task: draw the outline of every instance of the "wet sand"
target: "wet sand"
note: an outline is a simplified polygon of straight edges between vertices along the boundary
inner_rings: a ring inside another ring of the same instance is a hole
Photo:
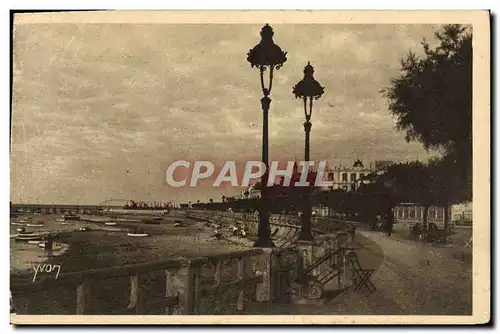
[[[213,236],[214,230],[206,225],[206,223],[185,218],[182,212],[172,212],[156,225],[149,225],[139,221],[131,222],[118,221],[115,227],[104,227],[102,221],[110,218],[100,217],[101,223],[75,222],[73,229],[83,223],[93,230],[82,232],[72,232],[61,235],[58,239],[59,242],[69,245],[68,251],[43,262],[43,256],[38,259],[44,263],[61,265],[60,273],[114,267],[130,264],[212,255],[251,248],[251,242],[232,238],[225,238],[218,240]],[[22,309],[20,314],[74,314],[76,309],[75,286],[62,282],[37,291],[30,300],[29,309]],[[129,302],[130,282],[128,277],[118,277],[99,281],[91,287],[92,314],[108,314],[113,310],[124,310]],[[147,283],[143,286],[146,299],[156,298],[158,293],[164,293],[166,278],[163,272],[149,274]],[[24,270],[11,269],[11,284],[32,282],[35,270],[23,262]],[[146,237],[127,237],[127,231],[138,227],[150,234]],[[18,301],[20,297],[27,296],[23,290],[12,290],[14,302]],[[144,310],[145,314],[164,314],[162,310],[153,308]],[[174,222],[182,220],[182,227],[174,227]],[[36,279],[46,275],[53,275],[53,273],[42,273]],[[222,232],[230,235],[230,230]],[[139,220],[137,217],[126,217]]]
[[[214,231],[203,222],[187,219],[182,212],[173,212],[161,218],[160,224],[150,225],[143,222],[144,218],[151,219],[151,216],[120,216],[120,219],[133,219],[133,222],[117,221],[115,226],[107,226],[102,222],[109,221],[110,217],[87,217],[101,222],[92,222],[84,221],[76,222],[70,227],[66,226],[62,229],[73,232],[62,234],[56,242],[68,246],[66,251],[57,253],[50,259],[46,257],[44,250],[34,245],[12,242],[11,253],[11,278],[16,281],[31,279],[34,272],[33,265],[40,263],[61,264],[61,273],[93,269],[106,268],[123,265],[209,255],[250,248],[247,243],[224,239],[219,241],[213,237]],[[37,257],[24,260],[16,256],[16,252],[12,252],[12,247],[32,248],[32,252],[36,252]],[[128,237],[126,232],[138,227],[149,233],[147,237]],[[74,231],[82,226],[90,227],[91,231]],[[174,222],[182,220],[182,227],[174,227]]]

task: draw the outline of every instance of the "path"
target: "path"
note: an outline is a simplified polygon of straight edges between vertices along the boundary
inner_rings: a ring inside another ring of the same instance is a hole
[[[371,279],[378,290],[372,294],[365,292],[347,292],[330,301],[325,306],[295,305],[282,305],[270,304],[251,307],[246,314],[311,314],[374,315],[378,314],[391,315],[470,315],[472,311],[472,265],[469,257],[462,258],[454,255],[465,250],[457,248],[440,248],[423,243],[397,238],[387,237],[380,232],[362,231],[357,231],[354,247],[358,248],[358,254],[363,267],[377,269]]]
[[[459,248],[446,248],[437,247],[424,243],[387,237],[379,232],[359,231],[359,234],[376,243],[381,249],[383,253],[383,264],[377,268],[372,280],[377,287],[377,292],[393,303],[394,309],[389,311],[405,314],[435,314],[445,315],[472,314],[472,265],[470,260],[453,256],[461,251]]]

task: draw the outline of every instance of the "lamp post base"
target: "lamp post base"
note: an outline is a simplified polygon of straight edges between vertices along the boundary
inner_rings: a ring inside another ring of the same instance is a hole
[[[268,248],[272,248],[276,247],[274,243],[270,240],[262,239],[257,239],[253,246],[253,247]]]

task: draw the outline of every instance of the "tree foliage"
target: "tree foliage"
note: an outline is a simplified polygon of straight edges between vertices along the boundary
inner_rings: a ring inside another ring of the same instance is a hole
[[[443,186],[433,191],[443,200],[447,202],[470,200],[472,195],[472,34],[469,28],[459,25],[447,25],[435,34],[439,45],[433,47],[424,40],[422,43],[424,56],[420,58],[412,51],[401,61],[401,75],[391,81],[391,86],[383,90],[383,94],[389,99],[389,110],[397,119],[396,128],[405,133],[407,141],[420,141],[427,150],[437,150],[443,154],[442,160],[429,163],[429,169],[425,171],[427,179],[432,178]]]
[[[393,164],[381,175],[375,175],[372,182],[364,185],[360,188],[360,192],[367,194],[374,194],[385,193],[388,197],[390,207],[402,202],[410,202],[419,203],[426,205],[428,201],[433,201],[429,195],[431,187],[428,176],[428,169],[427,165],[419,161],[413,161],[411,162]]]

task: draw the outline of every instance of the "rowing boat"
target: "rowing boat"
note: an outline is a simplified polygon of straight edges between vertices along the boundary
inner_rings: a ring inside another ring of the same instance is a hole
[[[31,233],[29,234],[18,234],[17,238],[16,236],[15,239],[17,241],[26,241],[35,240],[39,240],[43,237],[42,236],[41,234],[37,234]]]
[[[67,215],[63,215],[62,218],[66,220],[80,220],[81,218],[80,216],[73,214],[65,214]]]
[[[62,248],[61,244],[55,243],[53,243],[52,250],[52,251],[56,251],[61,249]],[[46,247],[46,243],[44,242],[38,242],[38,246],[41,248],[45,249]]]
[[[28,223],[27,226],[30,227],[42,227],[45,225],[42,223],[31,223],[33,224]]]
[[[131,232],[127,233],[128,236],[133,237],[147,237],[148,235],[148,233],[129,233]]]

